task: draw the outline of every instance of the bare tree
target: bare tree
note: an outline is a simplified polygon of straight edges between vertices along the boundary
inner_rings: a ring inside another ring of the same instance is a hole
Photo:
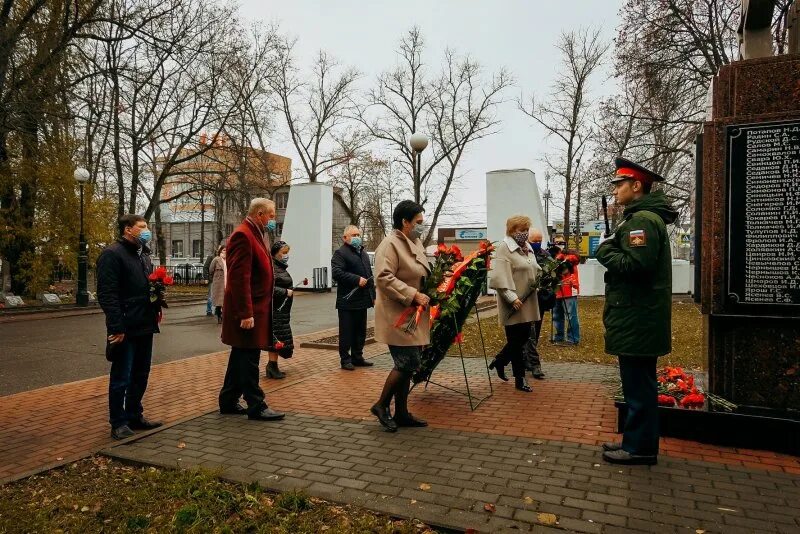
[[[432,76],[423,61],[424,41],[419,30],[415,26],[401,39],[398,51],[399,63],[394,69],[379,75],[376,88],[367,94],[367,107],[359,111],[359,119],[373,137],[396,154],[396,159],[406,170],[411,179],[411,190],[414,200],[430,210],[432,214],[429,232],[424,238],[424,244],[429,243],[453,185],[460,177],[460,164],[467,149],[473,142],[497,132],[499,124],[495,110],[502,101],[504,91],[512,82],[511,74],[502,69],[486,80],[481,65],[468,56],[461,56],[450,50],[445,51],[441,74]],[[420,169],[416,170],[416,159],[408,143],[411,133],[427,133],[431,139],[430,156],[426,158]]]
[[[343,163],[331,172],[331,178],[330,182],[336,193],[338,201],[348,216],[350,224],[360,226],[376,206],[374,197],[379,194],[379,190],[376,186],[379,182],[380,176],[388,171],[389,164],[387,160],[378,158],[369,150],[364,147],[366,139],[362,132],[357,132],[340,141],[339,154],[348,154]]]
[[[348,156],[337,153],[331,149],[337,137],[342,134],[342,127],[352,112],[352,98],[359,73],[355,68],[342,68],[336,60],[323,51],[319,52],[314,62],[310,82],[301,82],[293,53],[295,41],[285,40],[281,43],[275,76],[269,79],[278,100],[278,107],[285,119],[291,140],[297,151],[304,171],[310,182],[316,182],[325,173],[344,162]]]
[[[561,69],[554,82],[547,100],[541,101],[532,95],[527,102],[520,97],[518,107],[546,131],[546,138],[554,138],[556,142],[555,152],[545,155],[544,160],[547,171],[554,177],[559,177],[562,181],[564,197],[564,238],[568,241],[571,230],[570,215],[572,196],[578,185],[575,175],[576,162],[583,157],[593,130],[591,113],[592,105],[589,83],[592,76],[600,66],[609,46],[601,40],[599,30],[582,29],[578,31],[562,33],[556,46],[561,53]]]

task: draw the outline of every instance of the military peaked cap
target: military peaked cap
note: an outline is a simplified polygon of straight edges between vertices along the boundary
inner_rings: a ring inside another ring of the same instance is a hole
[[[663,182],[664,178],[644,167],[624,158],[618,157],[615,161],[616,170],[615,174],[611,179],[612,182],[616,182],[630,179],[646,183]]]

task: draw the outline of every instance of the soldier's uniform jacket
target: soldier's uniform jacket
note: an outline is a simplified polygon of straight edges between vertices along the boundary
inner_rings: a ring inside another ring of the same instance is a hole
[[[602,243],[596,253],[596,259],[609,270],[605,273],[606,289],[606,299],[603,317],[605,329],[605,353],[619,356],[663,356],[671,351],[672,260],[666,225],[676,221],[677,213],[668,202],[663,192],[659,191],[646,195],[628,205],[624,212],[624,219],[610,239]]]

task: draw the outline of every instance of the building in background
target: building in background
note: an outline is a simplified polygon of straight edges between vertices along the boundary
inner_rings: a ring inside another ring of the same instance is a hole
[[[180,165],[162,188],[159,217],[154,222],[154,258],[162,258],[167,266],[191,265],[197,267],[222,244],[244,217],[252,197],[268,197],[276,202],[277,231],[270,237],[274,240],[281,237],[292,179],[290,158],[261,150],[239,147],[224,137],[211,141],[201,135],[200,146],[207,148],[203,153]],[[333,213],[333,248],[339,248],[344,228],[351,223],[336,190],[334,190]]]
[[[440,227],[437,230],[437,244],[443,244],[447,246],[457,245],[464,255],[466,255],[476,250],[481,242],[488,239],[487,227],[452,228]]]
[[[197,156],[178,165],[160,192],[161,204],[154,226],[156,230],[154,256],[163,259],[168,266],[203,263],[205,257],[212,254],[242,220],[252,198],[263,196],[275,200],[277,209],[278,236],[281,230],[291,181],[291,159],[262,150],[238,146],[223,136],[210,142],[204,134],[200,140]],[[186,156],[192,155],[189,148]]]

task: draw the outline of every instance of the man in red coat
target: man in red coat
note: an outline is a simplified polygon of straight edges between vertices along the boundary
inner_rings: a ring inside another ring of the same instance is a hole
[[[232,347],[223,386],[219,395],[219,407],[222,414],[247,414],[250,419],[261,420],[276,420],[284,418],[285,414],[270,409],[266,404],[264,394],[259,385],[259,369],[260,351],[270,349],[272,335],[271,320],[274,279],[266,229],[274,230],[276,213],[274,202],[264,198],[252,199],[247,217],[229,237],[226,249],[227,277],[223,307],[222,342]],[[247,409],[237,402],[241,395],[245,398]]]

